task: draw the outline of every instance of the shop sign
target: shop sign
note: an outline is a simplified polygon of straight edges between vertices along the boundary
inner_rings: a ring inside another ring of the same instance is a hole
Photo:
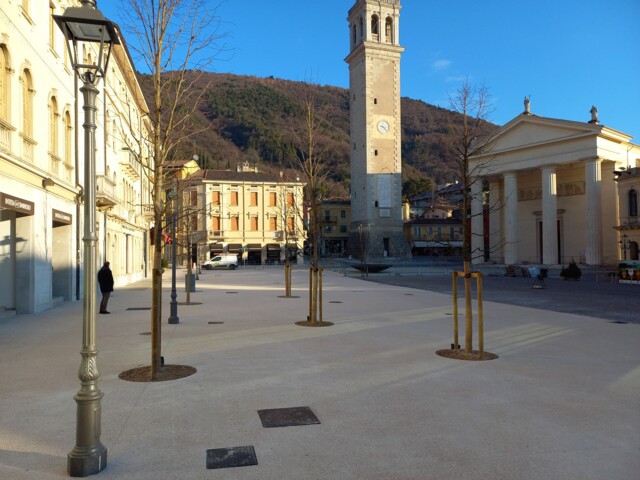
[[[17,211],[17,212],[29,215],[34,215],[34,203],[5,193],[0,193],[0,208],[2,208]]]
[[[55,209],[52,209],[53,219],[53,221],[59,223],[68,225],[72,224],[72,215]]]

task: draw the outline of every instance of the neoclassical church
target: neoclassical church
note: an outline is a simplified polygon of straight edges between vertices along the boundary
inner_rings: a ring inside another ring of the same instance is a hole
[[[637,258],[637,244],[640,238],[637,209],[638,175],[634,174],[640,166],[640,146],[631,143],[631,136],[600,123],[597,109],[592,106],[590,118],[583,122],[544,117],[531,113],[529,100],[525,99],[525,110],[499,129],[480,154],[471,159],[470,168],[480,171],[477,189],[484,185],[489,195],[478,195],[472,208],[475,213],[483,212],[482,197],[488,214],[472,216],[472,248],[486,254],[475,259],[475,264],[488,260],[507,264],[528,263],[546,265],[563,265],[572,260],[587,265],[615,265],[628,252]],[[482,241],[488,234],[489,242]]]

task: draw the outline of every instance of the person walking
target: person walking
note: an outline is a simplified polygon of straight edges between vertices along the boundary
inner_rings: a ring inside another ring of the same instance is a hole
[[[100,314],[107,314],[111,313],[107,310],[107,306],[110,295],[113,290],[114,282],[113,276],[111,271],[109,267],[110,263],[106,260],[104,264],[98,273],[98,280],[100,287],[102,295],[102,299],[100,305]]]

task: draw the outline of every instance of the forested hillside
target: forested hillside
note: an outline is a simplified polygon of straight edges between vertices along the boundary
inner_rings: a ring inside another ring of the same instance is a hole
[[[349,188],[349,90],[330,86],[321,86],[272,78],[261,78],[224,74],[204,73],[197,83],[194,98],[199,96],[197,127],[204,130],[188,143],[181,154],[187,157],[197,153],[204,168],[235,168],[236,164],[247,161],[265,171],[284,170],[291,168],[304,122],[301,101],[312,91],[315,97],[316,113],[326,124],[325,142],[331,155],[328,159],[333,169],[331,191],[332,196],[346,196]],[[403,180],[421,181],[422,186],[430,179],[437,184],[453,180],[447,168],[448,145],[451,141],[448,124],[452,120],[459,120],[458,116],[447,110],[407,98],[402,98],[402,134]],[[144,90],[150,94],[147,80],[143,75],[140,80]]]

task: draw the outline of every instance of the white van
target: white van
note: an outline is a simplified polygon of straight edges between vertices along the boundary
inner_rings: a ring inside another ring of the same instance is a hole
[[[232,270],[236,269],[238,265],[237,255],[233,254],[223,254],[216,256],[207,261],[203,263],[203,268],[210,270],[216,268],[223,268],[227,269]]]

